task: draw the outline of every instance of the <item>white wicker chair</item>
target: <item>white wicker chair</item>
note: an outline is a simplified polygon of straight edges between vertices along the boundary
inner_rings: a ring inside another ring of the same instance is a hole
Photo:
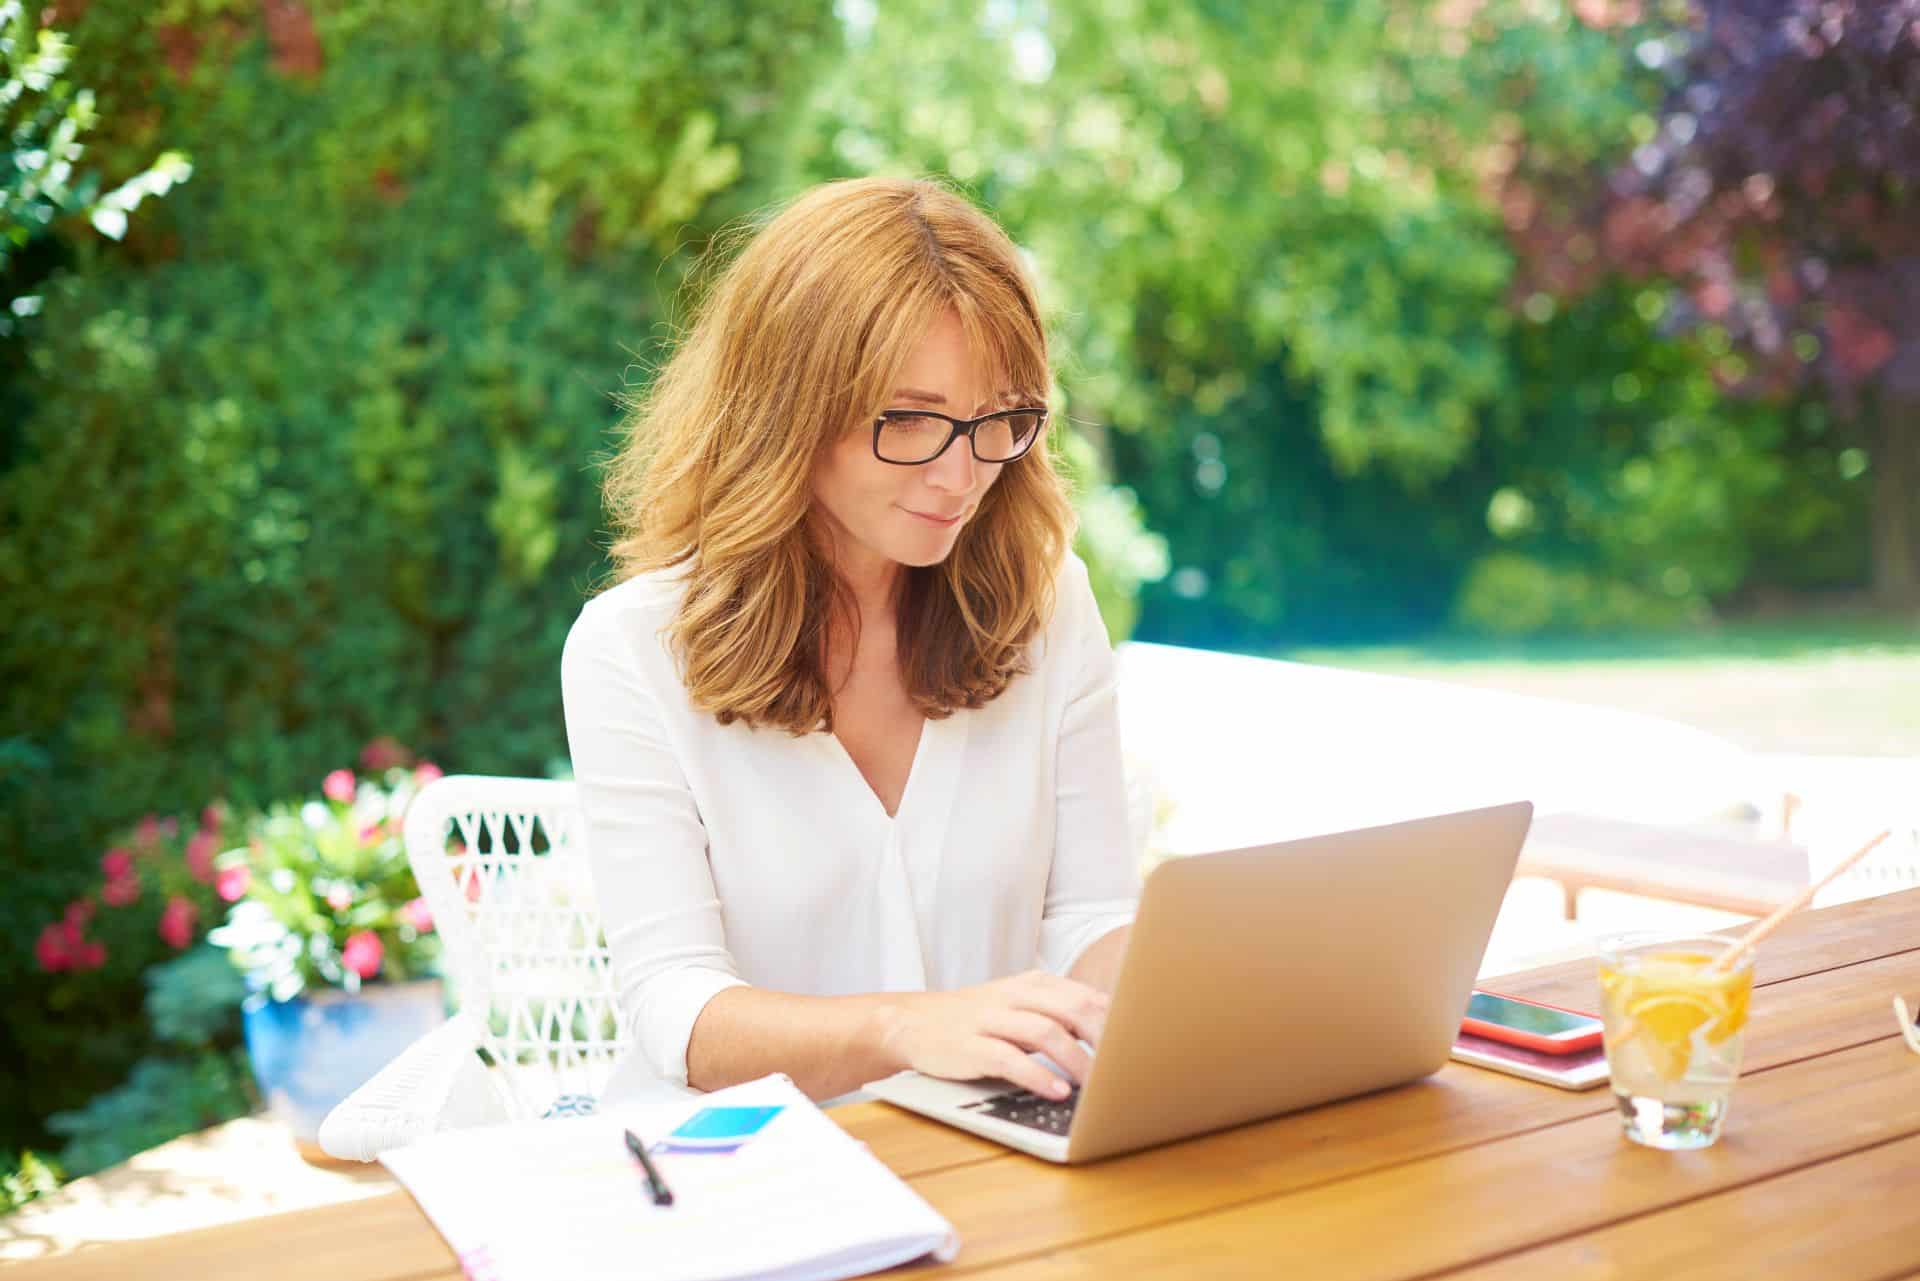
[[[484,776],[449,776],[425,786],[410,806],[404,831],[408,857],[444,944],[444,960],[457,1011],[448,1023],[422,1038],[329,1113],[318,1135],[323,1150],[339,1159],[366,1160],[435,1130],[543,1115],[598,1096],[625,1046],[573,783]]]

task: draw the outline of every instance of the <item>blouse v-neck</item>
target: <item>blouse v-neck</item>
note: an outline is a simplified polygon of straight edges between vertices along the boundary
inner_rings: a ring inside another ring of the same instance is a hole
[[[876,921],[875,944],[893,981],[903,990],[924,990],[932,960],[928,953],[929,941],[939,936],[937,918],[942,864],[953,807],[957,804],[968,734],[965,712],[940,719],[925,718],[897,809],[890,815],[843,743],[831,732],[824,733],[834,768],[849,792],[853,830],[866,832],[875,879],[873,889],[878,898],[893,905]]]
[[[937,845],[946,826],[942,820],[954,805],[968,739],[969,714],[963,708],[943,718],[924,718],[907,777],[894,813],[888,814],[879,796],[837,735],[827,730],[819,734],[836,773],[843,781],[855,810],[896,836],[906,827],[920,828],[935,822],[940,832],[932,834]]]
[[[920,772],[932,721],[928,718],[923,718],[909,766],[908,774],[893,812],[887,812],[884,802],[836,732],[829,730],[823,732],[854,783],[885,821],[893,824],[906,809],[909,798],[913,791],[916,774]]]

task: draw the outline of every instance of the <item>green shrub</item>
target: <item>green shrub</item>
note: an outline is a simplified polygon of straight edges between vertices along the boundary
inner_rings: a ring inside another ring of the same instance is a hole
[[[66,1140],[59,1159],[74,1178],[94,1173],[175,1138],[247,1114],[255,1103],[246,1057],[243,1051],[207,1051],[187,1057],[151,1056],[140,1060],[125,1083],[90,1100],[83,1109],[55,1114],[48,1122],[49,1129]]]
[[[1166,540],[1146,529],[1137,497],[1130,488],[1109,484],[1106,471],[1092,442],[1084,434],[1063,432],[1059,460],[1070,481],[1079,520],[1075,548],[1088,565],[1090,582],[1110,636],[1117,642],[1131,634],[1138,616],[1142,585],[1163,579],[1168,567]]]
[[[42,1142],[39,1120],[125,1078],[144,1041],[136,993],[125,988],[50,1045],[52,983],[31,962],[35,934],[88,879],[107,831],[140,815],[223,794],[247,810],[296,794],[371,738],[390,734],[466,771],[536,774],[565,749],[556,667],[565,632],[605,566],[594,460],[610,449],[624,371],[652,348],[679,270],[647,237],[628,237],[583,177],[611,149],[665,200],[689,148],[685,128],[642,136],[566,96],[536,98],[566,76],[564,3],[527,25],[505,7],[436,0],[393,8],[361,0],[291,6],[296,20],[269,33],[253,5],[150,6],[97,0],[76,21],[74,43],[99,94],[103,164],[144,149],[153,128],[196,157],[196,178],[143,215],[115,255],[82,254],[44,285],[47,304],[6,398],[25,407],[0,450],[0,688],[0,852],[19,873],[1,910],[1,1137]],[[722,122],[702,154],[757,146],[749,135],[781,110],[787,37],[817,42],[832,19],[824,2],[770,16],[742,3],[704,7],[686,44],[650,40],[636,17],[609,48],[576,49],[580,59],[622,58],[639,83],[672,87],[676,110]],[[663,218],[697,238],[712,171],[704,160]],[[532,227],[526,193],[542,182],[554,191],[550,222]],[[559,146],[561,124],[578,131],[576,151]],[[176,1079],[146,1074],[149,1093]]]
[[[1465,629],[1512,635],[1546,632],[1620,631],[1667,627],[1702,620],[1704,605],[1691,591],[1663,598],[1633,584],[1582,568],[1550,566],[1513,552],[1497,552],[1477,560],[1467,575],[1456,602],[1452,622]]]
[[[1245,387],[1216,408],[1188,407],[1158,430],[1112,434],[1117,473],[1140,497],[1146,523],[1166,538],[1172,572],[1141,588],[1141,638],[1178,644],[1266,649],[1286,639],[1342,640],[1407,632],[1444,619],[1465,566],[1491,540],[1478,513],[1491,486],[1482,443],[1468,465],[1423,485],[1378,468],[1349,476],[1330,459],[1315,429],[1316,398],[1272,361],[1246,370]]]
[[[239,1032],[238,1012],[247,993],[247,984],[226,950],[208,943],[197,947],[172,960],[156,966],[146,974],[145,1012],[154,1040],[164,1045],[196,1052],[235,1045]]]

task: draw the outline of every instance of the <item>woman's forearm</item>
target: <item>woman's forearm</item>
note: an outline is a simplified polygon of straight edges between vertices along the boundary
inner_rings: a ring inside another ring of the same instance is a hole
[[[795,995],[742,986],[725,989],[709,1000],[694,1023],[687,1050],[688,1082],[695,1089],[710,1091],[778,1072],[787,1074],[802,1092],[817,1101],[833,1098],[903,1069],[890,1040],[903,994],[881,993],[831,997]]]
[[[909,1067],[953,1081],[997,1078],[1056,1097],[1066,1084],[1031,1054],[1046,1053],[1071,1080],[1083,1080],[1090,1063],[1085,1045],[1098,1044],[1108,999],[1086,982],[1036,969],[980,984],[931,992],[897,992],[828,997],[792,995],[743,986],[726,988],[709,1000],[695,1021],[687,1048],[688,1081],[695,1089],[712,1090],[783,1071],[812,1099],[830,1099]],[[1126,931],[1118,930],[1099,940],[1075,968],[1096,974],[1117,969]]]

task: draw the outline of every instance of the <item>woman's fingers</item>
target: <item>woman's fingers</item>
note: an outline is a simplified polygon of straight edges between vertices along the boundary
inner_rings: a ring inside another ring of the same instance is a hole
[[[1015,1004],[1018,1008],[1044,1015],[1069,1029],[1079,1039],[1097,1047],[1103,1029],[1109,1002],[1105,994],[1087,985],[1057,976],[1036,971],[1019,977],[1014,983]]]
[[[1070,1084],[1006,1040],[986,1037],[989,1066],[986,1074],[998,1077],[1038,1095],[1053,1098],[1064,1098],[1070,1090]]]
[[[1009,1010],[983,1028],[985,1032],[1009,1042],[1022,1049],[1038,1051],[1047,1055],[1076,1083],[1084,1083],[1091,1068],[1091,1056],[1061,1024],[1044,1015],[1020,1010]]]
[[[908,1024],[907,1063],[930,1075],[962,1079],[991,1075],[1048,1098],[1064,1098],[1070,1091],[1070,1081],[1028,1055],[1030,1050],[1045,1054],[1073,1082],[1084,1082],[1092,1066],[1087,1046],[1099,1042],[1108,1003],[1105,994],[1085,984],[1038,970],[967,989],[918,997]]]

